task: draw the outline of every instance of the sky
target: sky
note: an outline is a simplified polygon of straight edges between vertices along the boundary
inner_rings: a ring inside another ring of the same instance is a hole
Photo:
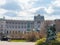
[[[33,20],[33,18],[34,16],[39,14],[45,17],[45,20],[51,20],[60,19],[60,0],[0,0],[0,18],[6,17],[4,18],[8,19],[12,19],[23,20]]]

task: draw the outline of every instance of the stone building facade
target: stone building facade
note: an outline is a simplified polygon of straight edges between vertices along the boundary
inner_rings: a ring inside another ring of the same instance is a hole
[[[56,32],[60,32],[60,19],[56,19],[55,21],[56,27]]]
[[[33,21],[29,20],[13,20],[3,19],[5,18],[1,19],[0,20],[0,33],[4,33],[4,34],[13,38],[20,38],[23,34],[22,33],[28,32],[33,30],[38,31],[40,30],[41,23],[44,21],[44,16],[38,15],[36,16],[34,16],[34,20]]]

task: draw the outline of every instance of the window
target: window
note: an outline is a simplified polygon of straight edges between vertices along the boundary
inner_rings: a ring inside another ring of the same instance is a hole
[[[14,30],[13,33],[14,35]]]
[[[8,30],[7,33],[8,35]]]
[[[23,29],[23,24],[22,27]]]
[[[23,25],[20,27],[23,28]]]
[[[26,26],[23,27],[26,28]]]
[[[27,31],[30,31],[30,29],[27,29]]]
[[[17,24],[17,22],[14,23]]]
[[[40,25],[38,25],[38,28],[40,28]]]
[[[8,27],[11,28],[11,26]]]
[[[10,33],[11,35],[11,30]]]
[[[4,29],[1,29],[1,33],[3,30]]]
[[[30,23],[27,23],[27,28],[30,28]]]
[[[36,19],[36,16],[34,16],[34,19]]]
[[[14,28],[14,26],[11,27]]]
[[[11,24],[11,22],[7,22],[10,24]]]
[[[8,29],[8,26],[7,27]]]
[[[14,27],[17,28],[17,26]]]
[[[14,24],[14,22],[11,23]]]
[[[20,26],[17,27],[20,28]]]
[[[1,25],[1,29],[3,26],[4,25]]]
[[[41,16],[41,19],[45,18],[43,17],[45,16]]]
[[[20,24],[20,23],[21,22],[17,23]]]
[[[17,34],[17,31],[14,32]]]
[[[21,32],[19,31],[18,31],[19,33]]]
[[[39,20],[37,23],[41,23]]]

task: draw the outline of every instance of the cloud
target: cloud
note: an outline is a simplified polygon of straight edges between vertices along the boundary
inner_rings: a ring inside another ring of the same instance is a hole
[[[51,16],[45,15],[45,20],[51,20],[60,19],[60,15],[56,16],[58,15],[49,15]]]
[[[18,0],[23,10],[27,10],[33,8],[33,4],[38,0]]]
[[[39,0],[34,3],[34,7],[42,7],[40,6],[48,7],[48,5],[50,5],[52,1],[55,1],[53,0]]]
[[[21,17],[17,16],[15,17],[5,16],[6,18],[4,19],[15,20],[33,20],[33,17],[32,17],[26,16],[28,17],[20,16]]]
[[[58,7],[60,7],[60,0],[54,0],[56,1],[52,4]]]
[[[4,13],[8,12],[8,10],[2,9],[0,9],[0,18],[3,18],[4,17]]]
[[[18,12],[17,16],[25,16],[25,17],[29,16],[33,16],[38,13],[35,12],[41,8],[43,7],[37,7],[39,8],[34,8],[27,10],[23,10],[19,12]]]
[[[41,8],[35,12],[37,13],[35,14],[39,14],[42,15],[47,14],[45,10],[45,8]]]
[[[20,4],[19,6],[18,2],[14,1],[10,0],[12,1],[6,1],[6,3],[4,5],[0,6],[0,8],[8,10],[11,10],[14,11],[12,10],[16,11],[20,11],[21,9]]]
[[[4,15],[12,17],[16,17],[17,15],[17,13],[13,12],[8,12],[4,13]]]
[[[50,14],[54,12],[54,10],[52,6],[47,7],[49,8],[45,8],[45,11],[48,13],[46,14]]]
[[[46,8],[47,13],[50,15],[58,15],[56,16],[60,15],[60,6],[56,6],[59,5],[60,5],[60,3],[57,2],[60,2],[60,0],[56,0],[53,2],[52,0],[52,3],[48,6],[50,7]],[[57,5],[57,3],[58,3],[58,4]]]
[[[36,14],[40,14],[45,16],[45,19],[53,19],[58,18],[56,19],[60,18],[58,17],[60,14],[60,0],[2,0],[4,1],[0,0],[1,4],[0,2],[0,16],[5,16],[8,20],[9,18],[16,19],[24,19],[22,20],[26,19],[26,20],[34,18],[32,17],[36,15]],[[50,16],[51,16],[51,17],[50,18]]]
[[[6,3],[6,0],[0,0],[0,5],[2,5]]]
[[[0,9],[0,15],[2,15],[8,11],[4,9]]]
[[[30,12],[26,11],[22,11],[18,13],[17,16],[24,17],[28,17],[35,16]]]
[[[53,7],[54,11],[51,15],[58,15],[56,16],[60,15],[60,7],[54,7],[54,9]]]

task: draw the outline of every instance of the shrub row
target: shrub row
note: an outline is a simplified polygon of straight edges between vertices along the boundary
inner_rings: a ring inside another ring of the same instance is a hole
[[[51,41],[50,43],[46,43],[45,40],[46,42],[46,38],[45,38],[38,40],[35,45],[60,45],[60,41],[58,40]]]

